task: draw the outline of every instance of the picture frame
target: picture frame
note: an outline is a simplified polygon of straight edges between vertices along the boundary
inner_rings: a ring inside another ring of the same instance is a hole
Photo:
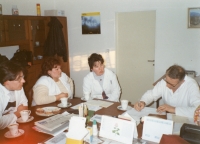
[[[188,28],[200,28],[200,7],[195,7],[197,8],[188,8]]]

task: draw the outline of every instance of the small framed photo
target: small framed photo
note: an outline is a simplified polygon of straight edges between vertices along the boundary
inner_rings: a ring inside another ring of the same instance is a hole
[[[198,8],[189,8],[188,11],[188,28],[200,28],[200,7],[196,7]]]

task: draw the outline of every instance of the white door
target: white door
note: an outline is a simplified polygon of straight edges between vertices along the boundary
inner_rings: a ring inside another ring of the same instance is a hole
[[[116,54],[116,71],[118,78],[122,91],[121,99],[127,99],[133,103],[139,100],[144,93],[149,89],[153,88],[154,76],[154,64],[155,42],[155,33],[156,11],[141,11],[139,12],[124,12],[116,14],[116,42],[117,47]]]

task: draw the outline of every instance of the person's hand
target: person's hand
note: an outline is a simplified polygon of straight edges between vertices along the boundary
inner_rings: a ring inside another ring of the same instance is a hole
[[[200,106],[198,106],[194,113],[194,121],[197,125],[197,121],[199,120],[200,110]]]
[[[68,93],[61,93],[58,95],[56,95],[56,101],[58,101],[62,98],[66,97],[67,98],[68,97]]]
[[[134,109],[138,111],[141,111],[145,106],[146,105],[145,102],[141,101],[138,102],[134,104]]]
[[[165,104],[163,105],[162,105],[157,108],[157,112],[159,113],[166,112],[175,113],[175,107],[170,106],[170,105]]]
[[[13,113],[16,115],[17,119],[18,118],[21,116],[20,113],[20,111],[24,110],[28,110],[28,107],[27,106],[23,106],[22,104],[17,107],[17,111]]]

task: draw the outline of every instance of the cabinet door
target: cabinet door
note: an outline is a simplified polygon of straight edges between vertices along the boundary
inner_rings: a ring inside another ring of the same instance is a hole
[[[28,37],[27,22],[25,17],[19,16],[20,17],[16,16],[10,16],[8,17],[4,17],[5,21],[5,27],[6,41],[7,45],[11,45],[18,44],[16,45],[24,44],[28,43]]]
[[[0,46],[4,46],[5,44],[6,39],[5,38],[5,28],[4,21],[2,16],[0,16]]]
[[[45,17],[35,17],[31,18],[29,22],[30,24],[30,36],[29,34],[31,42],[30,44],[31,50],[33,53],[34,58],[33,62],[34,64],[39,63],[42,61],[42,60],[37,57],[39,56],[43,56],[43,52],[45,40]]]

